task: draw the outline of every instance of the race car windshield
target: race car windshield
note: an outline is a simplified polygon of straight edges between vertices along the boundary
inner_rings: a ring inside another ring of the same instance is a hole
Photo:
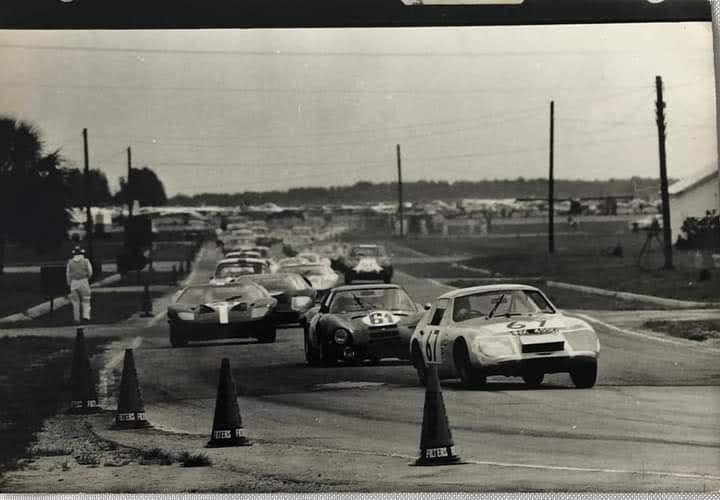
[[[516,290],[510,291],[505,290],[494,292],[485,292],[472,295],[462,296],[455,299],[453,310],[453,322],[461,322],[480,317],[491,317],[512,316],[544,312],[551,313],[555,312],[551,305],[539,292],[533,291]]]
[[[291,276],[265,276],[256,278],[254,276],[252,280],[272,293],[292,290],[302,290],[308,287],[306,284],[300,277],[289,275]]]
[[[377,247],[363,247],[361,248],[354,248],[351,252],[351,256],[356,257],[377,257],[381,255],[380,249]]]
[[[201,287],[192,287],[185,290],[177,299],[177,303],[195,305],[226,300],[232,298],[236,298],[246,300],[255,300],[263,297],[263,293],[257,286],[247,285],[242,286],[220,287],[215,286]]]
[[[374,309],[408,311],[415,312],[415,305],[411,298],[403,290],[397,289],[371,289],[369,290],[351,290],[338,292],[333,299],[330,309],[330,313],[341,313],[345,312],[369,310]]]

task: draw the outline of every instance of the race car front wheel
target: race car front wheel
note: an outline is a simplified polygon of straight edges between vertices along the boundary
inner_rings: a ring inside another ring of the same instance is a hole
[[[182,347],[188,345],[188,340],[187,336],[183,333],[177,325],[170,324],[169,329],[169,337],[170,343],[172,347]]]
[[[427,377],[427,373],[425,364],[419,347],[416,341],[413,345],[411,355],[411,361],[416,370],[419,382],[422,386],[426,386]]]
[[[306,328],[304,335],[304,348],[306,361],[309,366],[319,366],[321,363],[321,359],[319,355],[310,343],[309,334]]]
[[[593,359],[593,360],[584,361],[578,363],[570,369],[569,373],[574,385],[578,388],[590,388],[595,385],[597,377],[597,361]]]
[[[276,335],[277,335],[275,326],[271,326],[266,328],[261,334],[259,334],[257,338],[260,343],[274,343],[276,340]]]
[[[476,388],[484,386],[486,382],[486,378],[482,371],[472,366],[470,359],[468,350],[465,341],[462,339],[456,342],[454,350],[454,361],[461,380],[462,385],[466,388]]]

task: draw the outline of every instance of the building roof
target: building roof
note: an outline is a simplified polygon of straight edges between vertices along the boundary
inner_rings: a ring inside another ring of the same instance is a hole
[[[668,187],[668,192],[670,196],[678,196],[688,191],[717,177],[718,173],[718,167],[715,165],[711,165],[694,172],[690,175],[674,183]]]

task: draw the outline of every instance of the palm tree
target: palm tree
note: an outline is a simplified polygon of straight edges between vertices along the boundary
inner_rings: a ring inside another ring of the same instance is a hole
[[[42,143],[39,132],[35,126],[8,116],[2,116],[0,120],[0,275],[3,271],[5,259],[5,247],[9,236],[15,232],[25,224],[21,213],[17,210],[22,201],[33,197],[33,193],[24,189],[30,187],[32,180],[36,177],[38,165],[42,159]]]

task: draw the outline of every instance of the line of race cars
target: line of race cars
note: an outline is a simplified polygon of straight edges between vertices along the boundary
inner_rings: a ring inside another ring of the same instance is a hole
[[[465,387],[484,386],[488,375],[520,376],[528,386],[539,387],[547,373],[568,373],[577,388],[591,388],[597,380],[597,362],[600,346],[597,334],[588,322],[562,314],[540,289],[527,285],[505,284],[472,287],[445,293],[426,305],[419,305],[402,286],[392,283],[393,269],[390,255],[382,245],[353,245],[342,255],[321,254],[308,250],[275,262],[270,256],[270,248],[255,245],[227,251],[209,283],[189,286],[181,290],[169,306],[167,314],[171,344],[177,348],[193,341],[232,337],[255,338],[262,343],[275,342],[278,327],[298,325],[302,328],[305,359],[309,366],[333,366],[339,363],[378,363],[385,357],[411,361],[424,385],[429,364],[436,365],[441,379],[459,378]],[[345,284],[340,285],[336,270],[345,276]],[[360,280],[374,283],[352,284]]]

